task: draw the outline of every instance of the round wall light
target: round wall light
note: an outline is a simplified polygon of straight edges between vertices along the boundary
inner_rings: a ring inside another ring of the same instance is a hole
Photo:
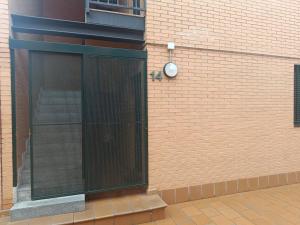
[[[177,73],[178,73],[178,69],[176,64],[171,62],[170,62],[166,64],[165,65],[163,69],[164,73],[164,74],[170,78],[172,78],[176,77]]]

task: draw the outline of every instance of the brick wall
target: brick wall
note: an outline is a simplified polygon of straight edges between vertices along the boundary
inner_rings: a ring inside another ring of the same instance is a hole
[[[1,193],[0,202],[0,209],[6,209],[11,206],[12,198],[12,154],[11,131],[11,108],[10,75],[10,58],[8,42],[9,32],[8,4],[8,0],[0,0],[0,62],[0,100],[1,120],[0,118],[1,126],[1,157],[0,166],[1,170],[0,189]]]
[[[300,7],[299,2],[290,0],[283,1],[277,0],[256,0],[252,1],[236,0],[203,0],[201,1],[189,0],[180,1],[170,0],[147,1],[147,31],[146,36],[148,44],[152,43],[163,44],[171,40],[175,41],[178,46],[220,50],[239,51],[277,55],[295,57],[300,56],[300,39],[298,38],[300,17],[299,12]]]
[[[212,0],[194,1],[156,0],[147,2],[146,36],[148,55],[148,74],[152,72],[162,70],[164,63],[168,62],[167,41],[174,41],[177,47],[174,53],[174,61],[178,64],[179,72],[177,79],[169,80],[165,77],[162,81],[152,81],[148,75],[149,133],[149,175],[150,189],[155,188],[162,190],[267,175],[300,171],[300,129],[293,126],[293,95],[294,63],[300,63],[300,41],[299,37],[300,27],[299,3],[291,0],[283,1],[273,0],[241,1]]]

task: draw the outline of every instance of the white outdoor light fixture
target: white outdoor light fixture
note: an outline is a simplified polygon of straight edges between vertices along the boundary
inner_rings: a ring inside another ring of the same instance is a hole
[[[174,50],[175,48],[175,43],[173,42],[168,42],[168,50]]]
[[[170,77],[168,78],[172,78],[176,77],[177,73],[178,73],[178,69],[176,64],[172,62],[172,55],[173,51],[175,48],[175,43],[173,42],[169,42],[168,44],[169,58],[169,62],[166,64],[165,65],[163,70],[166,76]]]

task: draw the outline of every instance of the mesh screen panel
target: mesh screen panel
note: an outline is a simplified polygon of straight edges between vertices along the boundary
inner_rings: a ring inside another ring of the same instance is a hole
[[[81,62],[81,56],[72,54],[31,52],[30,62],[31,70],[31,118],[32,134],[31,138],[32,164],[32,198],[36,199],[74,194],[83,192],[82,155],[81,94],[81,73],[82,69]]]
[[[94,56],[87,56],[85,62],[84,91],[84,102],[85,134],[84,138],[85,154],[86,189],[88,192],[115,189],[137,185],[141,185],[146,183],[146,163],[145,158],[146,154],[145,137],[145,128],[144,69],[145,63],[142,59],[109,58]]]
[[[16,166],[16,170],[14,175],[16,180],[16,184],[20,187],[26,187],[30,186],[30,169],[29,138],[29,97],[28,92],[29,88],[28,73],[28,51],[26,50],[16,49],[18,50],[14,50],[15,54],[15,59],[14,57],[16,67],[15,68],[14,86],[15,106],[15,131],[14,135],[15,141]]]

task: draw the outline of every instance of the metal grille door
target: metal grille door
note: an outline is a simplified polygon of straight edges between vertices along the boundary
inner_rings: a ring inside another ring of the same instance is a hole
[[[144,59],[114,57],[92,56],[85,56],[84,71],[84,117],[85,175],[86,192],[104,191],[135,186],[146,185],[147,181],[147,167],[146,112],[146,101],[145,96],[146,90],[145,69],[146,63]]]
[[[22,201],[42,199],[76,194],[100,192],[135,187],[146,187],[148,183],[147,120],[147,76],[146,72],[147,52],[127,49],[119,49],[38,41],[11,40],[12,82],[13,144],[14,187],[17,187],[17,196],[23,196]]]
[[[39,52],[30,52],[30,80],[31,86],[30,90],[31,110],[31,140],[32,196],[33,199],[39,199],[81,193],[84,191],[82,167],[82,149],[81,86],[82,56],[74,54],[53,53]]]

